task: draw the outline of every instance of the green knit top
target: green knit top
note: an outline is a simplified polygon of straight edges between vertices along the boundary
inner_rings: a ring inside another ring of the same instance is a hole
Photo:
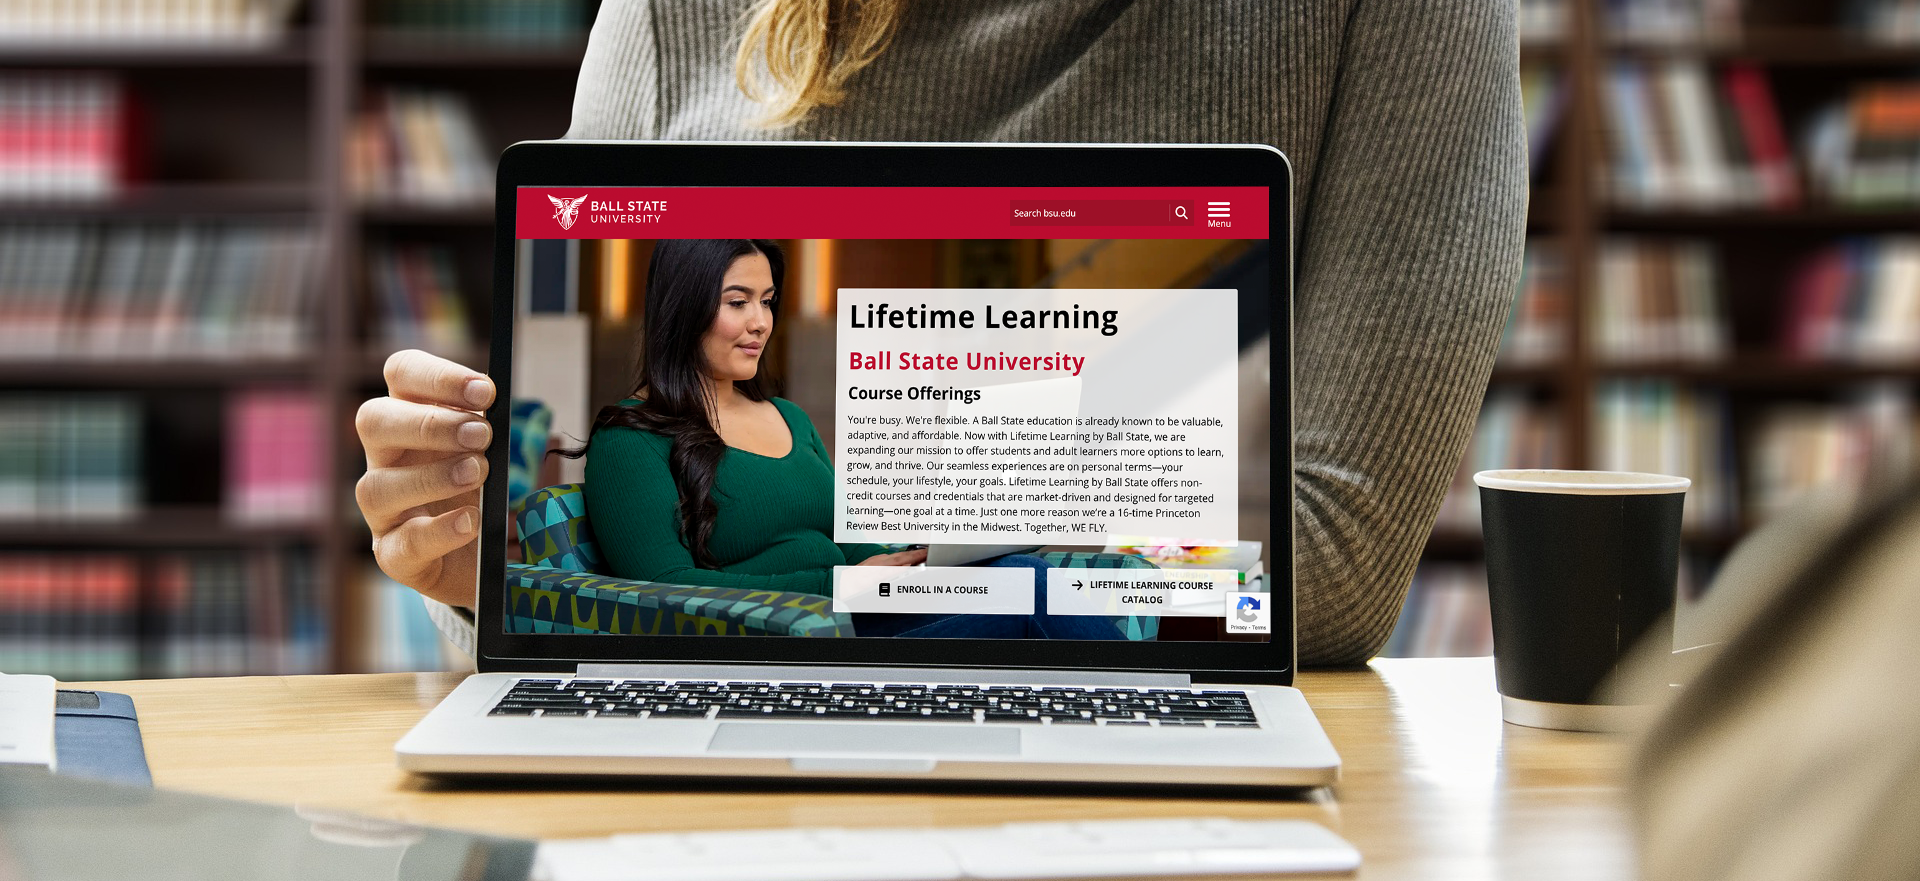
[[[589,521],[613,577],[700,586],[789,591],[826,595],[831,591],[831,566],[854,564],[886,550],[873,544],[837,544],[831,541],[835,478],[825,445],[805,412],[786,399],[772,398],[792,434],[792,447],[786,456],[774,458],[730,447],[722,453],[712,489],[718,513],[708,545],[719,569],[699,569],[681,537],[677,490],[668,467],[671,439],[651,431],[613,427],[598,429],[591,435],[584,492]]]

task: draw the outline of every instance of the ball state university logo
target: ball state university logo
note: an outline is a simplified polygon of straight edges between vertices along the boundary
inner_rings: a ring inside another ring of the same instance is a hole
[[[580,205],[588,196],[584,195],[571,199],[563,199],[549,195],[549,199],[555,207],[554,219],[558,220],[563,230],[569,230],[577,219]]]

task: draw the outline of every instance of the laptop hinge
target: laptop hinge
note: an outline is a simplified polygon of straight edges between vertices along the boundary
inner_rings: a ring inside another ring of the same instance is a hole
[[[576,665],[577,678],[646,678],[872,682],[1022,684],[1186,688],[1193,686],[1190,675],[1177,673],[1056,670],[895,667],[665,664],[618,664],[592,663]]]

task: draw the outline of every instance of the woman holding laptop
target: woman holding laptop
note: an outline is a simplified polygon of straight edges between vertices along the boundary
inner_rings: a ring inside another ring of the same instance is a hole
[[[580,74],[569,137],[710,140],[1264,143],[1285,151],[1295,177],[1295,559],[1299,660],[1307,665],[1361,663],[1386,643],[1455,464],[1467,445],[1519,275],[1524,237],[1527,165],[1513,3],[1491,0],[1438,5],[1332,0],[1177,3],[1088,0],[907,3],[900,0],[764,0],[665,4],[609,0],[601,5]],[[368,402],[357,421],[370,466],[359,493],[381,567],[396,579],[449,606],[471,606],[477,562],[478,487],[484,478],[491,382],[473,370],[417,352],[402,352],[387,363],[390,396]],[[471,624],[436,606],[450,636],[471,643]]]

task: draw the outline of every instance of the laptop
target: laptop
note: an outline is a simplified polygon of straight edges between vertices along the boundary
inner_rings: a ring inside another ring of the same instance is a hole
[[[755,366],[799,440],[801,413],[822,439],[797,465],[737,448],[722,451],[716,487],[754,475],[775,493],[811,486],[815,507],[764,506],[764,523],[804,521],[815,565],[798,574],[761,568],[757,556],[722,561],[691,585],[637,578],[692,553],[675,505],[641,509],[569,484],[544,495],[541,511],[509,498],[506,444],[490,449],[477,586],[477,669],[395,746],[400,766],[418,773],[972,781],[1304,787],[1333,783],[1340,760],[1292,679],[1295,666],[1290,405],[1291,171],[1283,155],[1266,147],[567,142],[516,143],[499,163],[489,368],[500,393],[490,413],[496,439],[507,438],[513,400],[541,399],[559,431],[582,437],[597,410],[634,394],[634,346],[648,319],[650,277],[706,279],[684,254],[753,243],[723,267],[756,266],[779,295],[762,300],[773,328]],[[855,556],[911,546],[1033,549],[1046,561],[944,552],[938,566],[859,566]],[[752,539],[759,524],[722,500],[715,530]],[[522,562],[509,562],[509,522],[531,537]],[[594,497],[623,526],[595,531]],[[665,544],[639,544],[633,535],[675,536]]]

